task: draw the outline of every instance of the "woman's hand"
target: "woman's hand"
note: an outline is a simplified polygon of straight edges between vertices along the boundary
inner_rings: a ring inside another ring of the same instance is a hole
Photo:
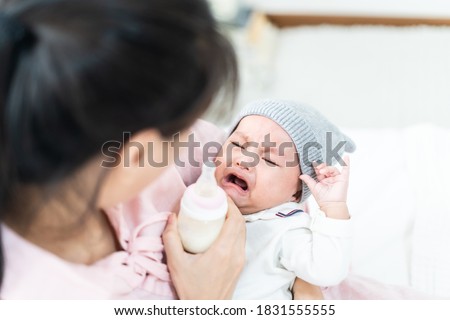
[[[320,288],[320,287],[311,284],[299,278],[296,278],[292,289],[293,295],[293,299],[296,300],[322,300],[325,298],[324,297]]]
[[[236,284],[245,262],[245,222],[239,210],[229,197],[228,202],[229,210],[222,229],[219,236],[206,252],[198,254],[191,254],[184,251],[177,229],[177,218],[174,213],[169,217],[167,225],[163,235],[163,240],[167,257],[167,263],[172,280],[178,295],[180,299],[229,299],[232,297]]]

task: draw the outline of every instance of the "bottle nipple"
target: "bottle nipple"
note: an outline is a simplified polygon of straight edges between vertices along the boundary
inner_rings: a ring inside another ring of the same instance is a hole
[[[217,192],[217,183],[215,177],[215,170],[216,168],[213,162],[205,162],[202,167],[202,172],[195,185],[195,190],[194,188],[196,194],[202,197],[214,197]]]

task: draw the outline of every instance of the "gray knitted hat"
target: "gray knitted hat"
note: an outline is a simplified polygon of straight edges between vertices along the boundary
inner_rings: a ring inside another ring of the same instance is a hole
[[[313,166],[313,162],[321,163],[325,162],[329,165],[335,164],[337,160],[336,155],[342,156],[343,152],[353,152],[356,147],[353,141],[339,130],[339,129],[314,108],[305,105],[290,101],[278,100],[257,100],[244,107],[235,120],[231,128],[235,130],[242,118],[251,115],[260,115],[268,118],[272,120],[282,127],[288,134],[294,143],[299,156],[300,168],[302,174],[307,174],[316,180],[316,175]],[[304,201],[312,194],[306,184],[302,180],[302,193],[300,202]]]

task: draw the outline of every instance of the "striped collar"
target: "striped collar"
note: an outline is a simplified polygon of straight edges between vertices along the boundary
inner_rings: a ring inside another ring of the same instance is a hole
[[[278,206],[260,211],[256,213],[252,214],[244,215],[246,222],[250,222],[260,220],[270,220],[275,219],[286,218],[303,213],[303,205],[295,202],[287,202]]]

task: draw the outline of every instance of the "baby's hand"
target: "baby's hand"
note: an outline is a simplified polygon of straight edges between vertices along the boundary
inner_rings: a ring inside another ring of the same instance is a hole
[[[328,214],[329,209],[341,211],[345,210],[347,212],[346,202],[349,179],[349,158],[346,154],[343,158],[345,164],[342,168],[342,173],[337,168],[323,164],[316,166],[315,170],[318,182],[317,183],[314,179],[307,175],[301,175],[300,179],[306,183],[322,211]],[[338,214],[337,218],[347,218],[348,214]]]

